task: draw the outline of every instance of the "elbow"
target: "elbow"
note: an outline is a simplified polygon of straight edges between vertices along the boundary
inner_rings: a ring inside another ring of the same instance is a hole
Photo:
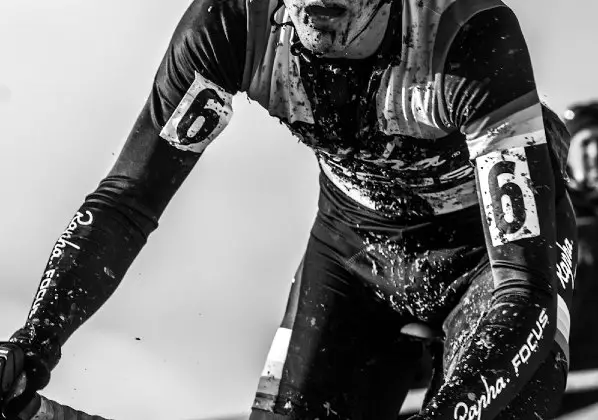
[[[504,260],[496,260],[491,262],[497,285],[493,293],[496,298],[503,296],[518,296],[533,301],[546,301],[556,299],[557,290],[553,272],[528,265]]]
[[[496,290],[494,295],[495,305],[505,305],[515,308],[520,308],[516,310],[532,313],[540,313],[537,320],[542,326],[542,330],[545,330],[548,334],[552,335],[556,332],[558,302],[557,304],[557,291],[551,288],[537,288],[532,286],[519,284],[519,285]]]
[[[87,196],[85,202],[86,205],[95,209],[109,214],[118,219],[123,223],[129,225],[146,239],[158,226],[158,222],[160,214],[152,207],[151,197],[139,182],[130,178],[123,176],[108,176],[101,181],[96,190]]]

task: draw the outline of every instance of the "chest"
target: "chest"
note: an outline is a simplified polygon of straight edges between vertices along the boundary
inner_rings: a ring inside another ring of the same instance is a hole
[[[412,2],[405,1],[398,20],[391,21],[381,48],[376,55],[365,60],[308,61],[293,48],[297,41],[292,26],[284,26],[271,32],[259,69],[250,86],[249,95],[289,127],[294,134],[315,150],[339,157],[348,155],[380,161],[406,153],[417,155],[417,144],[408,139],[428,140],[420,144],[422,150],[430,146],[433,141],[441,139],[454,132],[443,118],[441,82],[438,76],[438,58],[444,55],[442,42],[435,42],[440,20],[440,13],[426,13],[423,7],[411,11]],[[278,18],[283,21],[289,19],[284,14]]]
[[[398,55],[381,55],[368,60],[352,61],[322,61],[310,60],[300,55],[291,59],[296,66],[294,70],[287,74],[273,73],[277,80],[286,80],[277,84],[277,93],[284,92],[286,87],[296,87],[277,102],[280,106],[271,110],[299,139],[327,161],[336,162],[349,173],[376,173],[383,175],[393,173],[393,177],[399,176],[408,183],[410,178],[417,185],[441,182],[443,176],[451,176],[456,169],[467,166],[468,155],[463,136],[456,130],[449,131],[444,125],[435,122],[435,117],[439,115],[436,98],[440,95],[435,78],[420,74],[419,83],[414,83],[413,63],[404,64]],[[456,176],[469,175],[459,172]]]

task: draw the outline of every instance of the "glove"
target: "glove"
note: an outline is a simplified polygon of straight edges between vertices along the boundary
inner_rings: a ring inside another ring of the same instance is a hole
[[[32,402],[39,404],[36,392],[48,384],[50,376],[50,370],[47,364],[34,352],[28,346],[12,342],[0,342],[0,414],[3,419],[12,420],[19,418],[19,414],[26,409],[35,411],[36,407],[32,407]]]
[[[13,411],[17,409],[16,414],[20,411],[22,400],[26,395],[26,379],[24,373],[25,353],[19,345],[11,343],[3,342],[0,345],[0,405],[2,417],[9,419],[16,418]]]

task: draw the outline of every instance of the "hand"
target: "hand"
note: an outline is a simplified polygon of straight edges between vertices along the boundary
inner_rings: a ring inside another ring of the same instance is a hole
[[[3,418],[11,418],[9,407],[15,407],[14,402],[14,398],[19,398],[19,395],[23,395],[25,388],[26,379],[24,375],[24,367],[25,353],[19,345],[5,342],[0,344],[0,410]]]
[[[49,379],[49,373],[32,353],[28,351],[18,344],[9,342],[0,342],[0,414],[3,419],[14,420],[19,418],[28,420],[36,411],[39,400],[36,391],[46,384]]]

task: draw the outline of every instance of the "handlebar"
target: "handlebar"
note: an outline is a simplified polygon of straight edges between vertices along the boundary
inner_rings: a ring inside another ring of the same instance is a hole
[[[95,415],[91,415],[62,404],[41,395],[37,394],[35,403],[36,407],[39,404],[37,411],[32,417],[25,419],[21,418],[18,420],[110,420],[103,417]]]

